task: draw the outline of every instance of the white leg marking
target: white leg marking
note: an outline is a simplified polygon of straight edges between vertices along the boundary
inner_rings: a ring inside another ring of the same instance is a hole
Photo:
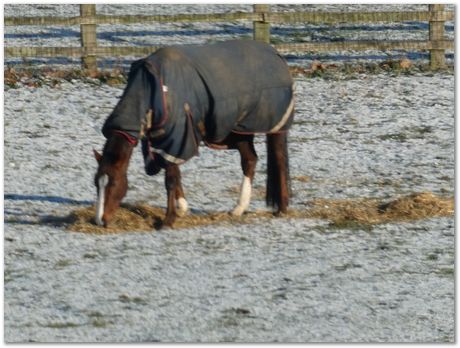
[[[184,197],[179,197],[177,200],[177,209],[176,214],[180,217],[184,216],[188,211],[188,204]]]
[[[104,213],[105,195],[105,189],[108,183],[109,179],[107,174],[103,174],[98,180],[99,187],[99,191],[96,209],[96,221],[97,225],[102,226],[104,225],[102,218]]]
[[[240,196],[238,204],[235,208],[232,213],[232,215],[237,216],[241,216],[247,209],[249,205],[251,196],[251,181],[249,177],[244,176],[241,186]]]

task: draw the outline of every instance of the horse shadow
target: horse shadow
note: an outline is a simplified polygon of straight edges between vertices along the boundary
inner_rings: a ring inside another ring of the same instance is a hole
[[[83,200],[78,200],[57,196],[49,196],[33,195],[11,194],[5,194],[4,199],[5,201],[9,200],[14,201],[35,201],[55,203],[63,204],[78,205],[90,205],[94,203],[93,201]]]
[[[38,215],[36,219],[26,219],[27,214],[9,209],[4,209],[4,224],[27,225],[48,225],[58,227],[60,227],[68,223],[68,216],[59,216],[48,214]],[[4,194],[4,201],[42,202],[61,204],[86,206],[94,204],[94,201],[84,200],[78,200],[70,198],[55,196],[29,195],[15,194]]]
[[[28,219],[24,216],[28,216],[24,212],[12,210],[12,208],[4,209],[4,223],[6,224],[32,226],[48,226],[60,228],[65,227],[73,223],[71,214],[63,216],[48,214],[38,215],[35,219],[31,218]],[[94,201],[82,200],[78,200],[70,198],[55,196],[29,195],[15,194],[4,194],[4,201],[44,202],[69,205],[74,206],[90,206],[94,204]],[[155,230],[159,230],[165,227],[163,224],[163,219],[159,216],[153,217],[153,222],[152,226]],[[122,203],[121,207],[136,213],[136,207],[128,203]],[[197,213],[203,213],[203,211],[194,209],[190,211]],[[95,220],[90,221],[95,224]]]

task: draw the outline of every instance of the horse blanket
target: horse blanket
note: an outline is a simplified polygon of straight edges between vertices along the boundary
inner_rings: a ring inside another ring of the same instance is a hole
[[[202,140],[209,146],[221,143],[232,132],[249,134],[258,133],[273,133],[287,130],[291,125],[293,117],[293,82],[284,59],[269,44],[248,40],[241,40],[202,45],[184,45],[167,47],[160,49],[146,58],[134,62],[131,67],[126,88],[119,102],[104,124],[102,131],[107,138],[112,130],[120,130],[128,133],[137,139],[143,138],[144,156],[152,152],[158,154],[166,161],[179,164],[186,161],[198,153],[198,146]]]

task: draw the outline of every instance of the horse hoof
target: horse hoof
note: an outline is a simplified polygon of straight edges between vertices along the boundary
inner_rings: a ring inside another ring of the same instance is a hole
[[[239,206],[237,206],[231,213],[232,216],[237,217],[241,217],[245,210],[243,207]]]
[[[189,211],[187,202],[183,197],[179,197],[177,201],[177,208],[176,212],[177,216],[181,217],[185,216],[188,212]]]
[[[175,218],[165,218],[162,222],[160,228],[163,229],[173,228],[173,225],[175,221]]]
[[[274,215],[276,217],[286,217],[288,215],[287,210],[283,210],[285,211],[278,211],[274,212],[273,216]]]
[[[172,224],[169,224],[162,222],[156,226],[155,227],[156,230],[168,230],[173,229],[173,228]]]
[[[189,210],[188,209],[186,210],[182,210],[178,209],[176,212],[177,216],[179,217],[183,217],[188,214]]]

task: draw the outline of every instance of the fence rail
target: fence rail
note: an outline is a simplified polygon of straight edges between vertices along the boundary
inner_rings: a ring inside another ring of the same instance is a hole
[[[340,51],[353,50],[357,51],[368,50],[377,50],[384,51],[392,49],[395,50],[402,49],[411,50],[454,49],[454,42],[445,40],[432,42],[428,41],[388,41],[322,42],[291,43],[283,44],[272,44],[280,53],[299,52],[317,52]],[[127,46],[121,47],[103,46],[99,46],[89,50],[84,47],[5,47],[6,56],[15,57],[52,57],[61,56],[78,58],[90,54],[100,57],[109,56],[134,56],[147,55],[162,47],[160,46]]]
[[[92,70],[97,70],[97,57],[110,56],[136,56],[147,55],[161,46],[147,46],[109,47],[97,45],[96,30],[97,25],[112,24],[125,24],[151,22],[161,23],[178,22],[215,22],[238,21],[253,21],[254,39],[270,43],[270,23],[301,23],[318,24],[422,21],[429,22],[429,41],[413,41],[408,40],[398,41],[359,41],[325,42],[286,43],[272,45],[282,53],[293,52],[314,52],[360,50],[389,50],[393,49],[414,50],[430,50],[430,64],[432,69],[437,69],[445,66],[445,49],[454,50],[454,40],[445,40],[444,22],[454,20],[455,13],[451,11],[445,11],[443,4],[428,5],[428,11],[392,12],[348,12],[344,13],[322,12],[270,12],[270,5],[254,4],[254,12],[243,12],[212,14],[143,15],[139,16],[126,15],[118,16],[96,15],[96,5],[80,5],[80,16],[74,17],[7,17],[3,19],[6,26],[29,25],[62,25],[66,26],[80,25],[82,47],[5,47],[5,57],[81,57],[84,68]]]

